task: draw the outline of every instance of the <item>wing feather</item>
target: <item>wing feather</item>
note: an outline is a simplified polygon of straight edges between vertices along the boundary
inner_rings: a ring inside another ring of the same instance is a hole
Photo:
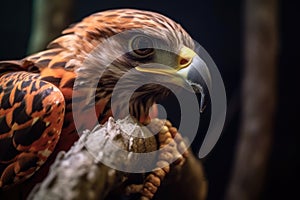
[[[0,77],[0,165],[0,188],[5,188],[23,181],[32,175],[47,159],[54,149],[59,139],[62,128],[65,109],[65,101],[63,95],[58,88],[51,83],[39,79],[39,75],[26,72],[11,72],[5,74]]]

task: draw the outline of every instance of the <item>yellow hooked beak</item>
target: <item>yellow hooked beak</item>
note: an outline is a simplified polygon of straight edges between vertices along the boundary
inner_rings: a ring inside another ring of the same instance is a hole
[[[135,67],[136,70],[142,72],[157,74],[166,75],[179,75],[185,79],[196,83],[202,84],[202,83],[206,84],[208,88],[211,88],[211,78],[210,73],[207,66],[203,60],[191,49],[185,46],[183,46],[179,52],[178,54],[177,61],[177,66],[176,68],[172,68],[167,66],[156,64],[160,67],[154,67],[152,63],[148,66],[142,66],[144,67],[139,66]]]
[[[141,67],[139,66],[135,67],[135,69],[141,72],[145,72],[159,74],[165,75],[176,74],[178,71],[183,69],[189,66],[192,62],[193,58],[196,54],[194,51],[189,48],[184,46],[185,47],[182,47],[178,55],[177,66],[174,70],[174,68],[167,67],[169,68],[163,67],[158,67],[160,68],[154,67]]]
[[[181,48],[178,54],[177,61],[177,67],[173,68],[166,66],[157,64],[157,66],[150,65],[141,67],[139,66],[135,67],[135,69],[141,72],[151,73],[156,74],[172,76],[180,76],[189,82],[189,84],[193,85],[193,89],[196,88],[201,94],[201,105],[200,103],[201,112],[205,108],[204,101],[205,94],[211,89],[211,75],[209,70],[206,64],[193,50],[185,46]]]

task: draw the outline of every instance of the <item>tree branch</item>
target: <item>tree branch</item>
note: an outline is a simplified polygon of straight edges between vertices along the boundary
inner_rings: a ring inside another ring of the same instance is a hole
[[[236,152],[236,158],[232,176],[226,196],[227,200],[246,200],[259,199],[264,183],[265,174],[267,167],[270,151],[272,138],[276,99],[276,69],[277,45],[277,0],[246,0],[246,12],[245,21],[246,25],[245,36],[245,75],[243,85],[243,94],[242,101],[243,103],[241,133]]]
[[[156,139],[153,136],[145,138],[141,141],[138,137],[132,140],[132,135],[136,136],[141,133],[145,134],[145,130],[127,120],[123,120],[115,122],[111,117],[107,123],[102,126],[98,126],[92,131],[86,131],[67,153],[62,152],[58,155],[54,164],[52,165],[49,173],[45,180],[31,192],[29,199],[33,200],[42,199],[98,199],[113,200],[125,197],[128,186],[134,184],[138,181],[143,184],[148,173],[135,174],[117,170],[107,166],[102,163],[104,158],[105,163],[118,164],[122,163],[125,168],[133,164],[138,164],[131,154],[124,154],[119,150],[114,149],[112,143],[117,145],[122,149],[127,150],[131,145],[133,148],[132,152],[151,152],[157,149]],[[206,192],[206,182],[201,164],[193,155],[189,155],[183,166],[174,165],[153,199],[182,199],[188,196],[192,199],[200,200],[205,198]],[[129,129],[132,134],[127,134]]]
[[[32,27],[30,39],[29,38],[28,54],[34,53],[44,49],[51,40],[60,35],[61,31],[67,27],[71,22],[74,3],[74,0],[33,0],[33,6]]]

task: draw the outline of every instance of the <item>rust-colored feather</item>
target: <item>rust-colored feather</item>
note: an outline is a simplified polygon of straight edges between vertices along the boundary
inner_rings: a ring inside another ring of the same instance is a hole
[[[54,149],[59,139],[63,123],[65,105],[62,93],[52,84],[38,79],[38,75],[25,72],[14,72],[5,74],[0,77],[0,128],[0,188],[8,187],[24,180],[31,176],[43,164]]]
[[[142,28],[165,41],[193,47],[193,42],[189,35],[175,22],[157,13],[130,9],[120,9],[96,13],[86,18],[63,31],[61,36],[50,43],[46,50],[31,55],[19,61],[0,61],[0,180],[0,188],[6,187],[22,181],[30,176],[47,160],[51,153],[55,155],[59,150],[67,150],[78,137],[75,128],[73,119],[72,104],[76,104],[75,108],[85,108],[87,102],[79,101],[87,96],[73,90],[74,83],[81,70],[86,70],[88,66],[82,67],[85,60],[104,40],[123,31]],[[76,112],[82,113],[82,123],[88,122],[90,129],[98,122],[83,113],[95,109],[99,122],[104,123],[112,114],[110,103],[111,88],[104,88],[114,86],[110,82],[123,74],[118,71],[112,71],[104,78],[107,85],[97,86],[97,91],[102,91],[91,98],[97,99],[96,108],[90,107]],[[109,56],[111,49],[98,49],[105,56]],[[132,65],[124,57],[119,64],[125,64],[127,68]],[[148,116],[141,116],[137,118],[145,122]],[[136,108],[142,108],[140,103],[134,103]],[[99,74],[95,73],[93,78],[97,80]],[[120,66],[115,69],[122,71]],[[93,75],[94,69],[89,69]],[[144,115],[149,115],[145,110]],[[149,180],[147,184],[153,184]],[[100,64],[99,68],[104,67]]]

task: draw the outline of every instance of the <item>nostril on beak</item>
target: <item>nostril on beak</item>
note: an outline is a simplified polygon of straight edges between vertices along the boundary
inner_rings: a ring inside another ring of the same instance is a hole
[[[187,67],[191,64],[192,60],[192,58],[189,58],[179,57],[178,61],[178,65],[177,70],[179,70],[183,69]]]
[[[193,59],[193,58],[196,54],[193,50],[189,48],[184,46],[184,47],[181,48],[178,55],[178,63],[177,70],[180,70],[189,66],[191,63]]]
[[[189,62],[189,60],[184,58],[181,58],[179,62],[180,66],[186,66]]]

